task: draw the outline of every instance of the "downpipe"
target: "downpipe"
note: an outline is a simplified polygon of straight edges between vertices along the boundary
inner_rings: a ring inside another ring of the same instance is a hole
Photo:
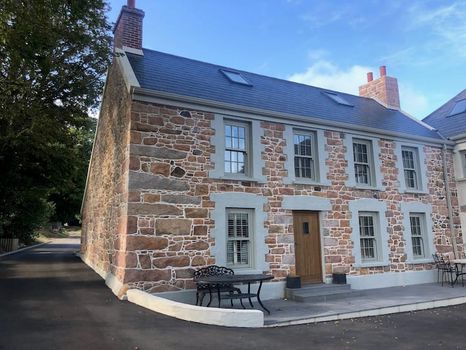
[[[447,148],[446,144],[443,144],[443,152],[442,156],[443,164],[443,172],[445,185],[446,197],[447,207],[448,209],[449,225],[454,256],[456,258],[458,258],[457,244],[455,232],[454,227],[453,214],[453,210],[451,202],[451,195],[448,175],[447,160],[446,161],[447,153]]]

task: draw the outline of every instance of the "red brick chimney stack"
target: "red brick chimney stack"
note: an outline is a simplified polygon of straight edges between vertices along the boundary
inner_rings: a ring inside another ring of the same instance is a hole
[[[380,66],[379,71],[381,76],[377,79],[373,80],[373,73],[371,72],[367,73],[367,83],[359,87],[359,95],[365,97],[373,98],[387,107],[395,109],[400,109],[400,104],[399,91],[398,86],[397,79],[389,76],[387,76],[386,66]]]
[[[114,48],[121,48],[125,47],[140,50],[142,49],[142,37],[143,25],[144,11],[136,8],[135,0],[127,0],[127,6],[122,7],[121,11],[116,23],[113,31],[114,35]]]

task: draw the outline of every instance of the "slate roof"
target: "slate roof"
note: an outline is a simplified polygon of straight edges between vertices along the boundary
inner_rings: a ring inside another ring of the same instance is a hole
[[[466,112],[461,113],[450,116],[450,113],[453,109],[455,105],[458,101],[466,99],[466,88],[446,103],[422,120],[426,123],[437,129],[443,136],[448,138],[466,133]]]
[[[386,108],[372,99],[339,92],[335,93],[347,100],[353,107],[339,104],[323,93],[328,90],[247,72],[185,58],[143,48],[144,56],[127,53],[128,58],[141,87],[147,89],[219,102],[280,113],[284,113],[373,128],[412,135],[437,139],[441,139],[440,135],[415,121],[397,110]],[[220,71],[221,69],[238,72],[252,85],[250,86],[232,82]]]

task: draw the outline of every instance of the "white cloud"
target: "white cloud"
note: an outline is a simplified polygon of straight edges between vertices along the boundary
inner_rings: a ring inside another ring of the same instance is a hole
[[[318,87],[359,95],[359,87],[367,82],[367,72],[377,72],[374,68],[366,66],[355,65],[346,69],[342,69],[330,61],[321,59],[317,61],[310,66],[303,72],[291,75],[288,80]],[[422,118],[428,114],[430,109],[427,97],[421,92],[411,87],[410,85],[401,83],[399,86],[402,109],[408,113],[418,118]]]
[[[345,70],[340,68],[331,62],[326,60],[321,59],[314,63],[303,72],[292,75],[287,79],[296,82],[306,84],[353,94],[358,94],[358,87],[366,82],[366,73],[374,70],[370,67],[355,65]]]
[[[411,15],[412,28],[426,28],[430,29],[439,37],[443,40],[442,45],[436,45],[439,50],[449,50],[453,48],[457,54],[466,57],[466,2],[461,0],[449,4],[449,5],[432,9],[427,9],[424,3],[416,3],[410,7],[408,11]]]
[[[421,92],[413,88],[409,85],[403,83],[399,83],[399,88],[401,107],[403,111],[405,111],[415,117],[421,119],[428,115],[432,110],[432,109],[426,96]]]

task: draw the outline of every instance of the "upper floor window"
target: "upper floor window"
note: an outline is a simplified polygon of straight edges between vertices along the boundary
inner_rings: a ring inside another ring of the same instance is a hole
[[[461,161],[461,165],[463,173],[462,175],[465,179],[466,177],[466,151],[461,151],[463,152],[460,152]]]
[[[295,132],[293,136],[294,140],[294,160],[295,176],[296,178],[309,179],[315,181],[317,180],[316,171],[316,149],[315,136],[311,133]]]
[[[367,140],[357,139],[353,139],[353,152],[354,166],[355,182],[360,185],[375,186],[375,183],[373,169],[373,155],[371,141]]]
[[[252,223],[252,210],[244,209],[227,209],[227,266],[236,268],[241,267],[251,267],[252,257],[252,244],[253,240]]]
[[[411,189],[418,190],[421,188],[420,183],[420,175],[418,155],[418,149],[409,147],[402,147],[402,158],[404,174],[405,184],[407,189]]]
[[[224,163],[224,172],[230,174],[234,174],[249,175],[249,133],[249,124],[233,121],[225,121],[224,129],[225,131],[225,140]]]

